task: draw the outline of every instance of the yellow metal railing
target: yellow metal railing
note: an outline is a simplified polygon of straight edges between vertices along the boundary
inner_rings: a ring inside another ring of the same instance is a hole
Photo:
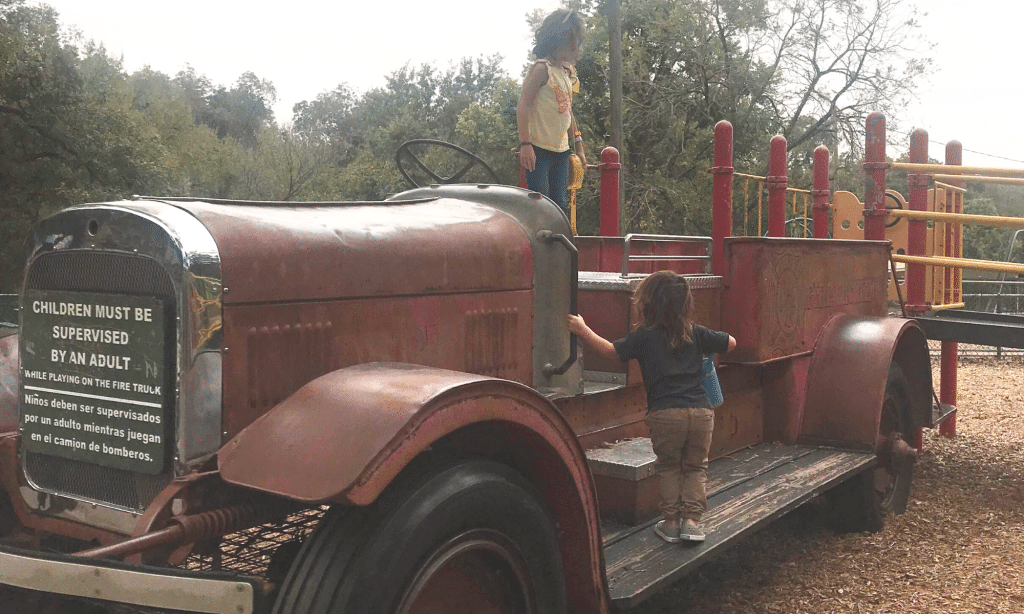
[[[803,223],[803,237],[806,238],[810,236],[808,225],[810,218],[808,214],[808,207],[811,194],[811,191],[802,189],[787,187],[787,193],[792,194],[792,210],[794,219],[802,219]],[[797,208],[797,196],[802,194],[803,206],[802,217]]]
[[[762,236],[762,216],[766,177],[746,174],[742,173],[733,173],[733,178],[744,179],[743,188],[743,231],[741,236],[749,236],[749,218],[750,188],[751,182],[756,182],[757,186],[757,236]]]
[[[764,209],[766,177],[741,173],[733,173],[734,179],[743,179],[743,213],[742,234],[737,233],[734,227],[734,233],[740,236],[750,236],[751,190],[752,184],[756,184],[757,204],[757,231],[755,236],[762,236],[764,232]],[[802,189],[786,187],[786,193],[792,195],[790,202],[793,218],[803,221],[803,236],[807,237],[812,235],[810,224],[812,219],[809,213],[811,191]],[[799,208],[798,199],[802,195],[802,214]]]
[[[892,163],[889,168],[927,176],[932,182],[929,198],[929,211],[915,211],[900,209],[887,211],[887,220],[899,220],[926,221],[934,224],[934,229],[929,229],[928,251],[933,255],[921,256],[894,254],[893,261],[902,263],[921,264],[931,268],[931,310],[960,308],[964,306],[962,290],[962,269],[971,269],[1001,272],[1024,273],[1024,264],[970,259],[962,258],[964,224],[973,225],[1010,228],[1024,228],[1024,218],[966,214],[962,213],[965,190],[962,184],[978,182],[1024,185],[1024,169],[1010,169],[932,164]]]
[[[927,265],[958,269],[973,269],[1000,272],[1019,273],[1024,274],[1024,264],[949,257],[933,256],[913,256],[898,254],[894,254],[892,259],[896,262]]]
[[[988,167],[959,166],[939,164],[899,163],[889,163],[889,169],[900,170],[910,173],[933,174],[944,174],[960,176],[965,175],[975,175],[1009,177],[1024,177],[1024,169],[1015,169]]]
[[[1012,217],[938,212],[903,210],[889,210],[885,213],[887,218],[905,218],[910,220],[943,222],[948,223],[958,222],[962,224],[967,224],[985,226],[1015,228],[1024,228],[1024,218]]]

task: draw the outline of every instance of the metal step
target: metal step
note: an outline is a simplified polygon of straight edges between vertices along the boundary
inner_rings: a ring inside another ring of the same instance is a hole
[[[958,310],[939,311],[936,315],[916,318],[929,339],[958,342],[1009,348],[1024,348],[1024,315],[988,313],[956,309]]]
[[[708,538],[701,544],[669,544],[660,539],[651,528],[652,522],[627,530],[605,531],[605,553],[606,569],[611,595],[617,607],[631,608],[768,523],[848,478],[872,466],[876,459],[875,454],[798,446],[765,445],[749,449],[745,462],[738,464],[728,457],[714,461],[709,468],[709,485],[714,474],[720,486],[715,492],[709,486],[708,512],[702,520]],[[733,481],[726,477],[730,474],[737,476]]]

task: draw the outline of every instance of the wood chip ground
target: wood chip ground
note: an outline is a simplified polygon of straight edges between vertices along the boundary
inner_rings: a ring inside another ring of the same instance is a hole
[[[948,439],[926,430],[925,449],[919,459],[908,513],[895,518],[878,534],[835,535],[826,525],[822,506],[810,505],[800,508],[637,608],[634,614],[969,614],[1024,613],[1024,359],[966,359],[960,364],[958,437]],[[24,614],[96,614],[103,611],[22,592],[0,592],[0,612]],[[940,378],[936,366],[933,377],[937,387]]]

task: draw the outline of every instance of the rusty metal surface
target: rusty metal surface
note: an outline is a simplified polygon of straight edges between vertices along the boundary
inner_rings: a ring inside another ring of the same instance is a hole
[[[928,362],[927,348],[924,336],[916,322],[900,318],[878,318],[845,314],[836,316],[825,327],[816,345],[807,376],[807,392],[799,436],[799,442],[823,443],[856,449],[874,450],[890,363],[895,358],[905,370],[909,388],[914,425],[919,427],[930,416],[931,400],[931,377]]]
[[[577,287],[574,283],[573,257],[561,242],[546,242],[539,237],[541,231],[549,231],[553,235],[572,236],[568,219],[558,206],[538,193],[507,186],[485,185],[434,185],[394,195],[382,206],[390,206],[393,201],[411,198],[441,198],[444,203],[453,202],[470,203],[512,216],[529,238],[528,248],[532,250],[532,270],[525,261],[524,277],[533,281],[533,387],[551,397],[579,394],[582,387],[582,366],[578,360],[563,374],[548,372],[546,364],[563,365],[570,354],[570,338],[565,323]],[[472,260],[464,264],[470,269],[484,265],[485,261]]]
[[[19,350],[17,333],[0,336],[0,433],[11,432],[18,430],[19,416],[18,390],[19,378]]]
[[[607,443],[633,437],[645,437],[649,434],[644,419],[646,412],[646,395],[643,386],[627,386],[556,400],[555,403],[576,434],[581,446],[588,449]]]
[[[372,502],[407,464],[427,449],[467,431],[471,435],[461,441],[480,454],[509,454],[512,464],[534,483],[557,517],[563,540],[563,560],[567,562],[567,582],[574,611],[607,612],[597,501],[585,456],[569,425],[552,405],[526,386],[464,373],[406,364],[372,363],[342,369],[316,379],[237,435],[219,454],[222,477],[230,483],[309,502],[332,500],[362,505]]]
[[[791,444],[798,438],[806,397],[808,371],[812,356],[807,355],[770,363],[764,366],[764,389],[763,394],[765,402],[765,440]]]
[[[213,235],[223,260],[224,305],[377,296],[437,294],[505,289],[527,289],[533,284],[530,238],[515,219],[495,209],[467,201],[444,199],[376,204],[269,206],[228,205],[199,202],[174,202],[197,217]]]
[[[885,316],[888,262],[888,243],[881,242],[770,238],[730,238],[726,244],[727,271],[722,328],[737,339],[737,350],[722,357],[723,362],[762,364],[772,360],[810,352],[822,326],[838,312],[869,316]]]
[[[720,365],[717,370],[725,399],[724,403],[715,409],[715,422],[709,458],[713,459],[726,456],[742,449],[765,441],[765,394],[761,385],[760,368],[743,365]]]
[[[316,377],[337,369],[367,362],[388,361],[411,363],[503,378],[527,384],[533,384],[532,291],[516,291],[447,296],[428,296],[362,299],[313,303],[264,305],[233,305],[225,307],[224,402],[225,441]]]
[[[361,505],[372,502],[377,494],[362,488],[357,499],[353,499],[353,490],[366,485],[382,463],[391,465],[390,453],[400,449],[415,437],[410,431],[432,408],[426,407],[447,392],[471,385],[480,388],[514,386],[472,374],[397,363],[368,363],[337,370],[313,380],[245,429],[224,446],[219,455],[221,475],[227,482],[314,504],[339,497]],[[479,421],[480,417],[470,414],[463,421],[449,425],[453,429]],[[418,442],[424,449],[432,442]]]

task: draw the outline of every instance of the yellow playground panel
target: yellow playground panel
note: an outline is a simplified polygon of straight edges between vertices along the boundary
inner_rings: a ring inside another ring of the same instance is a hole
[[[832,211],[832,237],[836,239],[860,240],[864,238],[863,227],[863,213],[864,205],[855,194],[847,191],[838,191],[833,194]],[[926,300],[932,305],[937,306],[945,305],[946,267],[925,267]],[[902,217],[886,216],[886,238],[892,242],[894,254],[903,255],[908,254],[908,221]],[[929,221],[926,233],[926,256],[944,256],[946,240],[945,224],[935,224]],[[947,191],[930,189],[928,193],[929,212],[947,212]],[[886,205],[888,209],[909,210],[908,205],[902,194],[894,190],[886,190]],[[898,300],[896,287],[890,283],[889,290],[889,300]],[[905,277],[898,280],[900,292],[906,299]],[[957,284],[952,293],[958,300],[962,295],[962,284]],[[957,234],[961,247],[958,253],[962,253],[962,232]],[[941,230],[935,233],[936,225]],[[954,300],[954,304],[962,301]]]

